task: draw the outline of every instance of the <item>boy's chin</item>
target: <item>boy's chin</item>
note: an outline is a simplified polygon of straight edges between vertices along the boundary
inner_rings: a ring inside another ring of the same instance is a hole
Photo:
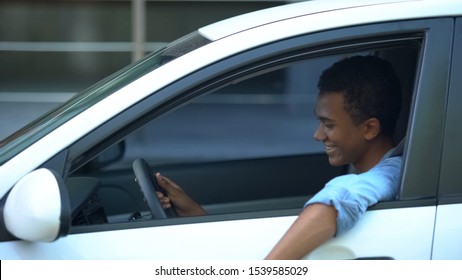
[[[349,164],[345,162],[338,158],[334,158],[330,157],[329,158],[328,160],[330,165],[335,166],[341,166]]]

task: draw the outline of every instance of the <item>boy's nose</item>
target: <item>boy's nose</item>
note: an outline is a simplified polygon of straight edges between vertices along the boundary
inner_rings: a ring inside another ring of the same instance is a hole
[[[316,130],[315,131],[313,136],[316,141],[321,141],[325,140],[326,136],[322,128],[322,124],[319,124]]]

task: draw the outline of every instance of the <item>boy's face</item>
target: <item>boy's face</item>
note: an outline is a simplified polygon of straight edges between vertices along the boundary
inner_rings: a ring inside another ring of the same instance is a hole
[[[325,146],[325,150],[331,165],[336,166],[348,164],[358,165],[363,161],[366,154],[367,142],[364,136],[365,129],[363,124],[355,124],[352,119],[349,113],[345,110],[343,93],[339,92],[329,92],[319,95],[316,104],[315,113],[320,122],[318,127],[315,132],[314,137],[317,141],[322,141]]]

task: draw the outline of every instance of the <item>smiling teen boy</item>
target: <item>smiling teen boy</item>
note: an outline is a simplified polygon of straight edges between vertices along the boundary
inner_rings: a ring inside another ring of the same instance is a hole
[[[316,194],[305,204],[305,208],[293,224],[268,255],[266,259],[300,259],[325,242],[335,236],[343,233],[351,228],[366,210],[370,206],[380,201],[391,200],[395,198],[398,187],[401,167],[401,156],[390,157],[394,147],[393,135],[401,106],[401,89],[399,80],[389,63],[377,57],[371,56],[356,56],[339,61],[323,72],[318,83],[319,91],[316,104],[315,113],[320,123],[314,134],[315,140],[323,142],[330,164],[334,166],[350,164],[356,169],[354,173],[337,177],[328,182],[323,189]],[[158,195],[164,207],[169,208],[173,204],[179,214],[185,216],[206,214],[205,210],[188,196],[180,187],[166,177],[156,174],[159,184],[167,191],[168,197]]]

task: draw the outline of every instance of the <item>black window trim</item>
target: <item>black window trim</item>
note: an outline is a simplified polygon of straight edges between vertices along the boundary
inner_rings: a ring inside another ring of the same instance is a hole
[[[462,137],[462,133],[459,127],[461,114],[460,105],[462,102],[462,65],[459,63],[462,59],[462,17],[455,18],[454,40],[449,85],[449,94],[447,102],[447,107],[445,128],[444,135],[444,145],[442,153],[441,172],[441,177],[439,182],[438,197],[438,205],[449,204],[462,203],[462,176],[459,170],[461,161],[460,144],[460,140]]]
[[[405,148],[404,166],[399,199],[409,201],[423,199],[433,199],[436,206],[438,180],[439,182],[444,122],[448,90],[448,80],[454,24],[454,18],[442,18],[426,21],[427,28],[423,48],[421,52],[422,56],[420,60],[419,71],[416,81],[414,98],[411,110],[407,134],[407,142]]]

